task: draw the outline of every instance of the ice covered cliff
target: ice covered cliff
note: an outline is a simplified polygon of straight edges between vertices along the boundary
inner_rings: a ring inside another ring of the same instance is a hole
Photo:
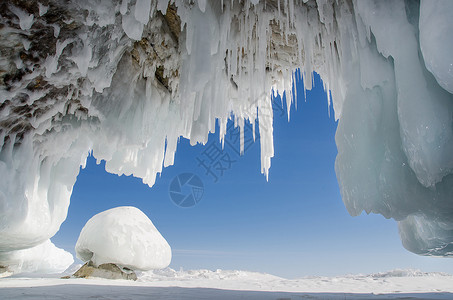
[[[0,250],[4,256],[43,243],[55,234],[66,217],[70,197],[80,165],[84,165],[89,150],[98,159],[105,159],[107,171],[118,174],[133,174],[151,186],[157,173],[172,163],[179,136],[189,138],[192,143],[205,143],[218,122],[221,137],[225,134],[227,120],[232,117],[236,125],[243,128],[245,119],[258,126],[260,134],[262,172],[267,175],[273,153],[272,112],[269,91],[286,91],[288,105],[292,100],[292,86],[296,69],[300,67],[306,88],[311,89],[311,72],[318,71],[329,91],[336,118],[340,119],[336,139],[338,151],[336,170],[344,203],[353,216],[365,210],[398,220],[403,245],[409,250],[424,255],[453,255],[453,62],[453,9],[450,1],[252,0],[136,0],[28,1],[2,1],[0,9]]]

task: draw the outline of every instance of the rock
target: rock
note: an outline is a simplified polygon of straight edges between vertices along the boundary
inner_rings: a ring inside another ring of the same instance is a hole
[[[109,263],[102,264],[97,267],[90,261],[83,265],[80,269],[73,274],[73,277],[82,278],[93,278],[91,277],[110,279],[114,279],[137,280],[137,277],[134,271],[127,268],[122,268],[122,269],[115,264]]]

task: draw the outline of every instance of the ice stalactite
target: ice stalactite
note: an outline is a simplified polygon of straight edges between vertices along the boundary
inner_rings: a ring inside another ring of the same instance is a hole
[[[318,71],[331,95],[331,103],[340,122],[336,138],[339,153],[336,162],[336,170],[344,203],[352,215],[374,212],[400,221],[400,232],[405,247],[416,253],[431,255],[451,255],[453,239],[452,207],[453,181],[453,108],[451,58],[451,5],[443,1],[389,1],[273,0],[259,1],[127,0],[104,2],[89,0],[62,3],[58,1],[27,2],[19,0],[1,4],[0,20],[0,129],[0,252],[7,253],[40,245],[54,235],[66,217],[71,193],[80,165],[84,165],[89,150],[98,159],[105,159],[107,172],[138,176],[151,187],[162,168],[172,164],[180,136],[190,139],[191,143],[204,143],[218,120],[221,138],[225,135],[228,118],[241,128],[246,120],[259,125],[262,172],[267,176],[273,154],[272,112],[270,91],[286,92],[288,105],[293,100],[292,89],[296,69],[300,68],[305,87],[310,90],[312,71]],[[440,31],[431,35],[433,17]]]

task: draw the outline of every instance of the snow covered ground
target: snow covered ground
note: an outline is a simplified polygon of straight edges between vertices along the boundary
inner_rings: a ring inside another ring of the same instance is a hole
[[[0,280],[0,299],[151,299],[273,299],[277,300],[290,299],[453,299],[453,275],[438,273],[427,273],[410,270],[397,270],[384,273],[365,275],[350,275],[334,277],[308,277],[290,280],[267,274],[242,271],[231,271],[219,270],[215,271],[203,270],[177,271],[170,269],[160,271],[140,272],[138,282],[120,280],[86,279],[63,279],[48,277],[20,277],[4,278]]]

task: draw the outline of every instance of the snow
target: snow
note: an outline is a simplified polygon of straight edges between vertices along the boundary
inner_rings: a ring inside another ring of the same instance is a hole
[[[319,299],[436,299],[451,299],[453,292],[453,276],[447,274],[433,273],[426,273],[410,270],[397,270],[384,273],[364,275],[351,275],[332,277],[309,277],[289,280],[268,274],[247,271],[209,270],[199,270],[177,271],[170,269],[159,271],[147,272],[139,274],[137,282],[121,280],[35,278],[8,278],[0,281],[0,292],[4,297],[18,299],[75,299],[95,297],[102,297],[112,299],[147,299],[151,298],[162,299],[296,299],[304,298]]]
[[[260,131],[261,171],[267,178],[274,153],[271,90],[282,95],[285,90],[288,107],[301,92],[292,90],[294,80],[303,80],[305,88],[310,90],[313,70],[319,73],[331,95],[328,100],[339,122],[336,138],[338,153],[335,167],[343,201],[350,214],[377,213],[398,221],[404,247],[418,254],[452,256],[453,210],[451,203],[453,192],[453,96],[451,92],[451,2],[422,1],[419,8],[416,2],[397,0],[382,5],[379,1],[237,1],[173,1],[181,20],[180,33],[172,32],[161,13],[166,13],[169,1],[99,1],[88,1],[51,5],[43,16],[34,15],[24,9],[9,4],[2,24],[0,36],[5,55],[0,58],[0,66],[10,75],[0,88],[0,149],[0,234],[0,251],[22,250],[42,244],[55,234],[66,217],[73,184],[90,151],[98,160],[105,159],[107,172],[137,176],[152,187],[159,172],[173,163],[178,141],[181,137],[190,139],[191,144],[206,143],[209,132],[218,130],[223,140],[229,118],[241,129],[241,146],[243,150],[243,127],[247,120]],[[68,19],[53,23],[45,17],[59,10],[67,12]],[[157,70],[163,70],[164,83],[155,77]],[[44,36],[46,41],[36,40],[35,36]]]
[[[86,223],[81,232],[76,244],[76,253],[78,258],[85,262],[90,260],[97,266],[106,263],[112,263],[116,264],[120,267],[126,267],[133,270],[147,270],[163,268],[167,267],[170,263],[171,259],[171,249],[169,245],[156,228],[148,217],[141,211],[134,207],[116,207],[100,213],[94,216]]]
[[[8,271],[5,273],[0,273],[0,277],[3,275],[10,275],[16,273],[31,273],[35,272],[42,273],[60,273],[66,270],[74,262],[72,254],[56,247],[49,239],[47,241],[34,247],[9,253],[7,252],[0,252],[0,260],[3,266],[8,266]]]

